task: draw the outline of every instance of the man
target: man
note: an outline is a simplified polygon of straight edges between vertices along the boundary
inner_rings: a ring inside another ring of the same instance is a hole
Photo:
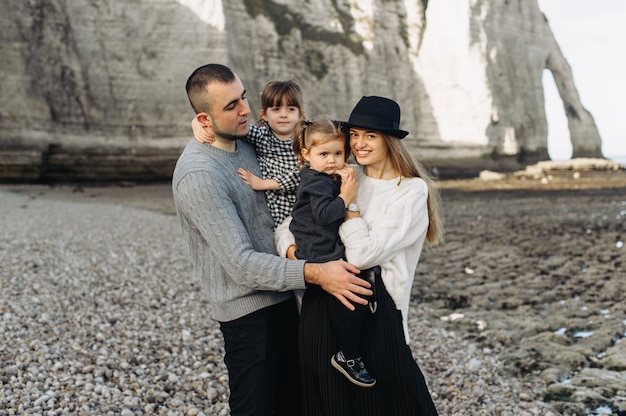
[[[350,302],[368,304],[360,295],[368,296],[372,293],[367,282],[355,276],[360,270],[343,261],[315,264],[276,257],[272,232],[274,224],[262,192],[254,191],[238,177],[237,168],[244,168],[261,177],[254,149],[240,139],[248,133],[248,118],[250,111],[242,82],[229,68],[218,64],[209,64],[196,69],[188,79],[186,86],[188,96],[198,121],[215,140],[210,144],[191,141],[180,156],[174,172],[172,184],[177,213],[185,239],[188,243],[195,274],[202,282],[211,304],[212,317],[219,322],[225,345],[225,362],[229,372],[231,415],[298,415],[301,408],[300,376],[297,364],[297,309],[292,290],[304,288],[306,283],[319,285],[349,308],[355,308]]]

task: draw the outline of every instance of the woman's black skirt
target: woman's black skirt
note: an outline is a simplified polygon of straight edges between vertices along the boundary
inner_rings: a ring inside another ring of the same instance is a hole
[[[343,305],[335,298],[317,286],[309,286],[305,292],[299,326],[299,361],[303,380],[304,416],[428,416],[437,414],[422,373],[414,359],[404,336],[401,312],[397,310],[380,277],[376,281],[376,294],[378,305],[376,313],[368,315],[361,338],[361,351],[364,363],[369,372],[377,381],[375,386],[367,388],[357,386],[351,383],[330,364],[331,356],[340,349],[339,327]]]

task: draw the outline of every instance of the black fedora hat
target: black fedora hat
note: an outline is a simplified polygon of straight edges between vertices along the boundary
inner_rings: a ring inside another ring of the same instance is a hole
[[[377,131],[402,139],[410,133],[400,129],[400,106],[394,101],[385,97],[373,96],[363,96],[353,109],[346,124],[347,127],[351,127],[360,128]]]

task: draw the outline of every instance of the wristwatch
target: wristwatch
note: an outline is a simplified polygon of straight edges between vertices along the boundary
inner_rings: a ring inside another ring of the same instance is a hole
[[[359,212],[359,208],[357,204],[355,203],[348,203],[350,204],[346,207],[347,211],[354,212]]]

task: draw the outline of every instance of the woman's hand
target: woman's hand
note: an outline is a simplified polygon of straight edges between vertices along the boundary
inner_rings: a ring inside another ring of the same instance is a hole
[[[355,168],[348,164],[344,164],[342,168],[337,170],[335,173],[339,175],[342,179],[339,196],[345,201],[346,205],[355,200],[356,195],[358,188],[358,183],[356,179],[356,172]]]
[[[295,257],[295,252],[297,248],[295,244],[294,246],[293,244],[289,246],[286,253],[286,258],[293,260],[297,260],[296,255]]]

